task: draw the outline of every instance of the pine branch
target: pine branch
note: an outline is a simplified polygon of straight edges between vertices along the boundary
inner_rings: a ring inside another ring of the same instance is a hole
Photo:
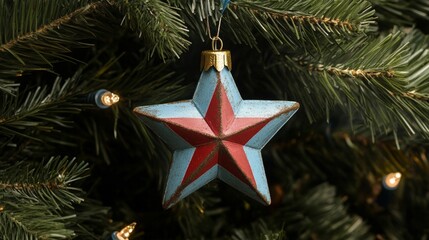
[[[406,94],[415,99],[429,101],[429,86],[427,83],[429,76],[428,67],[429,69],[429,63],[428,59],[429,51],[429,36],[425,35],[420,32],[415,30],[409,33],[404,40],[404,42],[410,42],[410,56],[408,60],[409,64],[408,65],[409,69],[407,77],[408,81],[407,87],[408,91]]]
[[[183,77],[179,76],[170,70],[173,66],[170,61],[163,65],[153,61],[138,61],[133,59],[140,58],[134,53],[122,52],[116,53],[114,49],[120,45],[112,41],[112,46],[108,45],[96,51],[94,58],[88,61],[87,65],[76,72],[75,76],[65,80],[57,79],[52,86],[39,87],[37,91],[19,93],[19,98],[15,98],[5,95],[5,104],[0,106],[0,135],[8,137],[0,140],[4,144],[10,146],[4,149],[3,154],[9,158],[18,154],[43,156],[48,148],[53,150],[60,145],[71,147],[83,146],[89,144],[93,145],[97,155],[101,155],[107,163],[111,152],[106,139],[110,139],[128,145],[130,134],[134,135],[148,146],[153,145],[153,135],[149,134],[148,130],[134,114],[130,105],[150,104],[156,102],[163,102],[176,99],[189,89],[182,86]],[[113,123],[110,109],[104,114],[98,111],[85,112],[85,118],[76,117],[76,114],[91,106],[81,102],[85,95],[104,87],[120,95],[121,101],[116,108],[110,108],[115,111],[117,124]],[[43,140],[39,142],[33,141],[26,147],[19,143],[19,136],[35,140]],[[84,129],[85,134],[68,130],[71,126]],[[18,144],[19,152],[12,144]],[[137,63],[130,66],[129,61]],[[154,154],[153,148],[149,152]],[[125,62],[120,58],[126,58]],[[168,88],[164,86],[168,83]]]
[[[62,239],[74,237],[73,231],[65,228],[64,222],[68,220],[71,216],[60,217],[51,213],[49,208],[36,202],[29,204],[24,204],[22,200],[18,199],[13,201],[2,201],[3,204],[2,211],[0,211],[0,226],[1,238],[5,240],[26,239],[32,240],[41,239]]]
[[[70,160],[66,157],[62,158],[58,157],[52,157],[49,161],[37,162],[16,162],[8,166],[4,166],[0,172],[0,198],[2,205],[2,209],[0,212],[0,229],[5,239],[58,239],[69,238],[74,235],[72,230],[66,228],[65,222],[77,216],[74,215],[63,214],[63,208],[73,208],[73,204],[84,200],[74,193],[81,191],[71,185],[85,177],[88,169],[86,163],[77,163],[74,159]]]
[[[325,134],[313,132],[302,134],[291,141],[275,145],[272,149],[274,160],[275,169],[272,174],[277,175],[279,180],[284,175],[301,177],[310,183],[316,183],[322,181],[326,181],[336,186],[340,196],[346,196],[350,204],[359,209],[365,209],[369,208],[376,209],[380,207],[376,201],[380,192],[376,192],[374,189],[380,188],[383,176],[393,172],[401,172],[405,182],[429,182],[425,172],[429,171],[429,164],[424,146],[417,142],[411,144],[404,140],[403,150],[397,150],[395,140],[389,139],[372,143],[372,138],[364,135],[352,136],[342,131],[336,131],[331,134]],[[413,184],[413,191],[427,191],[428,187],[424,184]],[[429,199],[422,198],[420,204],[429,204]],[[403,203],[405,206],[412,203]],[[412,202],[420,200],[411,199]],[[337,166],[332,169],[332,165]]]
[[[79,192],[80,190],[69,185],[86,177],[87,165],[83,163],[77,163],[74,159],[70,160],[66,157],[62,158],[57,157],[51,159],[45,163],[41,164],[18,162],[9,167],[3,169],[0,179],[0,197],[9,199],[20,198],[30,201],[36,201],[59,210],[63,207],[73,208],[71,203],[78,203],[84,200],[72,192],[76,191]]]
[[[188,47],[192,43],[187,39],[188,35],[188,30],[176,9],[162,1],[154,0],[145,1],[140,0],[127,1],[123,0],[117,2],[120,11],[124,14],[123,23],[132,29],[138,31],[139,35],[148,46],[148,58],[153,56],[156,52],[162,59],[174,57],[179,57]]]
[[[23,29],[19,29],[19,32],[23,32],[22,36],[17,34],[19,33],[17,32],[10,33],[13,38],[6,42],[2,43],[0,46],[0,52],[10,51],[16,44],[21,43],[37,38],[38,36],[46,34],[54,29],[59,28],[60,26],[70,22],[72,18],[76,16],[96,8],[102,2],[94,2],[96,3],[91,3],[65,15],[61,16],[53,21],[39,27],[31,32],[31,22],[21,16],[9,16],[13,19],[20,18],[21,22],[26,20],[29,22],[23,22],[28,25],[23,27]],[[16,3],[15,7],[16,5],[25,9],[29,7],[22,3]],[[64,7],[58,4],[53,5],[60,8],[56,11],[64,9]],[[23,14],[23,12],[12,12],[12,14]],[[33,2],[37,5],[42,5],[41,3],[37,3]],[[31,11],[34,11],[34,8],[31,8]],[[81,3],[85,3],[82,0]],[[18,24],[20,23],[12,23],[14,24]],[[34,21],[34,19],[30,19]],[[3,37],[4,39],[7,37]]]
[[[358,39],[353,42],[341,46],[342,49],[332,51],[328,48],[321,56],[308,55],[307,58],[314,59],[309,62],[304,58],[298,58],[292,59],[300,65],[306,67],[309,71],[316,72],[326,72],[331,75],[342,77],[350,77],[356,81],[374,80],[380,82],[387,90],[391,95],[409,97],[425,100],[424,93],[428,89],[419,86],[427,86],[423,83],[428,76],[424,70],[428,62],[426,58],[429,45],[429,38],[418,31],[412,31],[405,35],[398,31],[392,35],[378,39],[373,40],[364,38]],[[314,63],[317,61],[327,63],[327,65]],[[335,56],[329,60],[328,56]],[[386,84],[383,79],[388,79]]]
[[[212,18],[212,23],[214,23],[220,19],[219,1],[213,0],[197,0],[187,1],[175,0],[171,0],[170,3],[177,8],[181,10],[180,12],[181,16],[184,20],[186,25],[190,30],[190,32],[195,34],[199,36],[202,41],[208,40],[207,33],[207,27],[205,19]]]
[[[81,202],[79,205],[75,205],[75,209],[65,210],[63,215],[71,215],[75,214],[76,217],[67,222],[67,228],[72,229],[76,235],[79,239],[88,240],[96,240],[101,238],[106,235],[106,231],[111,230],[110,233],[118,230],[112,228],[109,215],[110,211],[110,207],[105,207],[101,202],[90,198],[85,198],[85,201]]]
[[[91,47],[93,44],[89,39],[98,37],[103,38],[103,32],[113,31],[115,26],[120,24],[111,24],[115,19],[109,9],[110,5],[103,1],[99,1],[92,3],[86,5],[86,1],[70,1],[70,3],[58,4],[58,1],[41,1],[44,3],[38,3],[38,1],[31,1],[30,5],[34,3],[36,5],[32,7],[22,3],[17,3],[13,5],[12,10],[4,14],[0,20],[4,22],[12,21],[12,28],[5,32],[3,39],[9,39],[0,45],[0,76],[11,77],[19,77],[23,75],[25,71],[50,71],[54,62],[63,61],[79,62],[79,60],[74,58],[70,53],[72,48]]]
[[[208,235],[215,236],[219,234],[220,226],[226,222],[216,222],[216,218],[222,218],[228,210],[223,206],[218,206],[221,201],[218,195],[219,190],[215,184],[211,184],[203,188],[205,191],[199,191],[180,202],[173,208],[177,211],[176,218],[186,238],[195,238],[202,235]],[[209,226],[215,226],[215,224],[219,226],[218,228],[208,227]],[[227,222],[229,220],[222,220]]]
[[[106,163],[110,163],[110,159],[113,153],[111,147],[105,143],[109,140],[108,139],[124,146],[128,149],[132,149],[129,142],[130,136],[135,136],[136,143],[146,146],[144,153],[146,157],[153,155],[163,155],[155,151],[155,147],[154,143],[156,138],[135,114],[132,110],[135,106],[148,105],[156,103],[178,100],[186,93],[190,91],[190,85],[183,85],[183,76],[174,72],[176,62],[168,60],[161,64],[153,60],[141,60],[146,55],[143,51],[139,57],[134,53],[125,53],[118,56],[114,54],[110,59],[103,55],[112,51],[111,47],[101,49],[99,55],[91,60],[81,78],[86,79],[91,79],[91,81],[84,81],[79,85],[79,89],[90,89],[105,88],[120,95],[122,100],[108,112],[113,115],[87,114],[74,126],[83,129],[84,134],[75,135],[75,131],[68,132],[66,129],[67,135],[75,137],[76,140],[71,139],[71,142],[78,143],[84,145],[90,139],[97,156],[102,156]],[[136,63],[130,66],[129,62]],[[122,58],[127,60],[122,62]]]
[[[410,135],[418,134],[429,138],[428,115],[424,114],[429,108],[427,88],[423,81],[429,78],[429,72],[425,66],[427,65],[426,51],[427,41],[418,33],[412,32],[406,36],[398,32],[391,35],[369,41],[365,38],[358,38],[352,42],[341,45],[341,48],[332,48],[328,46],[319,53],[305,54],[300,57],[286,56],[286,61],[280,65],[270,66],[267,71],[270,75],[270,83],[278,87],[285,83],[293,98],[301,102],[310,121],[326,114],[329,120],[329,110],[339,107],[349,114],[350,118],[357,122],[363,119],[364,123],[374,136],[382,133],[395,132],[399,129],[405,129]],[[273,78],[287,75],[296,80],[282,83]],[[309,91],[301,91],[303,87]],[[282,66],[289,70],[282,70]]]
[[[395,72],[391,69],[380,70],[368,69],[358,69],[344,68],[333,66],[327,66],[320,64],[315,65],[302,60],[297,59],[293,59],[300,65],[307,68],[310,72],[326,72],[332,75],[343,77],[351,77],[357,80],[363,80],[370,78],[395,78]]]
[[[368,239],[372,236],[369,232],[369,228],[365,222],[358,216],[349,214],[346,207],[341,199],[337,197],[335,187],[329,185],[325,183],[317,186],[309,190],[303,194],[296,194],[296,196],[289,194],[284,201],[284,205],[280,208],[268,218],[266,220],[270,228],[279,228],[283,226],[283,230],[286,232],[286,236],[292,239],[309,239],[314,238],[327,239],[335,236],[341,239]]]
[[[254,13],[257,16],[269,16],[274,19],[282,18],[286,21],[290,21],[292,25],[299,24],[307,24],[313,26],[311,27],[323,32],[333,32],[338,31],[355,32],[365,30],[369,25],[373,23],[373,19],[369,18],[372,14],[370,10],[370,5],[363,1],[340,2],[339,1],[318,1],[316,5],[314,1],[308,1],[304,2],[300,1],[276,2],[265,2],[261,3],[254,1],[235,1],[231,2],[231,10],[235,12],[241,8],[245,11]],[[343,10],[347,7],[355,8],[352,14]]]
[[[4,91],[3,92],[11,95],[15,95],[19,86],[19,84],[15,83],[12,81],[0,79],[0,91]],[[0,121],[1,123],[1,119]]]
[[[240,0],[231,2],[228,10],[224,15],[221,38],[225,40],[225,36],[239,44],[243,43],[260,50],[267,42],[276,54],[280,53],[283,44],[292,49],[303,51],[302,48],[309,48],[309,51],[319,51],[316,41],[326,41],[335,44],[337,40],[335,36],[346,38],[364,34],[364,32],[374,31],[374,12],[368,2],[357,0],[351,2],[326,0],[322,1],[308,0],[304,1],[256,1]],[[203,40],[207,39],[206,34],[207,28],[205,19],[211,16],[212,24],[220,17],[218,1],[206,0],[193,0],[192,2],[172,1],[172,4],[183,9],[182,15],[190,29],[198,35]],[[349,13],[352,7],[353,12]]]
[[[374,13],[367,1],[350,1],[352,2],[326,0],[322,1],[306,0],[308,1],[266,1],[262,2],[252,1],[233,1],[228,13],[230,14],[226,20],[228,24],[229,35],[233,37],[239,43],[243,42],[253,47],[257,47],[257,37],[254,33],[254,29],[267,41],[277,54],[279,51],[279,45],[285,44],[292,49],[299,49],[310,44],[310,39],[324,39],[330,42],[334,42],[335,36],[341,36],[342,38],[367,31],[373,31],[372,26],[374,23]],[[345,10],[350,8],[355,9],[351,12]]]
[[[399,25],[412,26],[419,19],[429,19],[429,5],[427,1],[417,0],[399,1],[401,0],[369,0],[373,5],[377,15],[381,22],[386,23],[390,23],[395,25]]]
[[[381,38],[382,39],[369,40],[365,38],[359,38],[354,41],[341,46],[341,49],[327,49],[319,56],[314,56],[308,55],[308,58],[321,62],[321,64],[316,64],[307,62],[300,59],[296,59],[300,65],[306,65],[309,71],[325,72],[341,77],[348,76],[357,81],[364,79],[370,80],[377,79],[381,84],[384,78],[396,78],[399,80],[384,83],[385,88],[391,91],[399,92],[406,83],[405,80],[400,78],[404,76],[404,70],[406,66],[405,60],[408,56],[408,51],[407,44],[402,41],[401,35],[398,31],[396,34]]]
[[[237,240],[241,240],[256,239],[260,240],[264,239],[277,240],[286,239],[287,234],[282,230],[279,230],[275,231],[271,230],[266,222],[262,220],[258,220],[260,221],[255,222],[250,225],[250,228],[242,229],[234,229],[234,231],[233,235],[230,239]]]
[[[189,90],[189,85],[183,85],[183,75],[176,73],[174,69],[177,62],[171,61],[165,61],[162,65],[152,60],[142,60],[130,69],[128,66],[119,66],[116,70],[113,66],[109,67],[107,64],[99,68],[107,73],[99,72],[93,73],[95,82],[101,81],[104,79],[109,78],[108,85],[110,89],[114,89],[118,91],[135,105],[148,105],[156,103],[177,100],[183,93],[185,91]],[[123,69],[128,67],[128,69]]]
[[[339,131],[335,131],[329,135],[313,132],[302,134],[303,136],[289,142],[276,144],[272,149],[278,164],[283,165],[282,156],[287,156],[283,153],[289,153],[287,158],[296,159],[300,159],[301,166],[284,166],[284,169],[297,169],[303,167],[299,172],[304,172],[313,169],[315,178],[319,177],[324,180],[330,176],[337,176],[338,185],[347,179],[353,184],[360,181],[358,179],[352,180],[354,173],[358,178],[369,173],[379,177],[386,175],[387,173],[400,171],[406,176],[408,170],[413,166],[423,170],[429,170],[426,162],[421,157],[420,143],[407,140],[401,140],[402,150],[398,150],[397,145],[394,139],[380,140],[374,144],[370,136],[362,135],[353,136],[345,132]],[[338,168],[326,169],[331,161],[338,164]],[[322,168],[315,171],[314,166],[319,166]],[[340,180],[339,176],[343,176],[345,178]],[[290,163],[295,162],[290,159]],[[347,159],[346,163],[343,159]]]
[[[196,14],[198,17],[199,21],[203,21],[205,19],[209,17],[213,17],[217,20],[218,20],[220,16],[219,7],[219,1],[213,0],[196,0],[188,1],[172,0],[174,1],[169,1],[171,2],[176,6],[180,6],[181,9],[187,11],[188,8],[190,10],[192,14]]]
[[[23,102],[18,102],[18,98],[14,98],[3,95],[5,102],[0,112],[0,134],[4,136],[9,136],[11,137],[16,135],[37,140],[37,138],[31,137],[31,130],[49,131],[53,131],[53,125],[62,126],[66,126],[70,121],[59,115],[66,114],[75,114],[81,111],[81,103],[71,103],[67,101],[79,93],[76,83],[77,75],[62,82],[60,78],[57,78],[50,91],[47,86],[43,87],[37,87],[34,92],[29,92]]]
[[[364,209],[365,216],[374,226],[376,222],[381,229],[376,233],[382,233],[389,238],[403,238],[407,236],[418,239],[424,234],[413,231],[401,232],[396,229],[398,224],[413,226],[421,223],[421,219],[412,220],[406,215],[408,211],[415,213],[420,205],[420,214],[426,215],[429,200],[425,194],[429,189],[428,185],[429,179],[426,174],[429,170],[429,163],[426,150],[427,144],[423,146],[418,142],[403,140],[402,150],[397,150],[394,139],[386,139],[373,144],[370,136],[363,135],[353,136],[341,131],[328,131],[321,133],[314,132],[300,133],[299,137],[294,138],[289,141],[273,146],[272,153],[274,157],[275,170],[271,173],[277,175],[276,179],[281,179],[285,181],[283,176],[293,176],[300,179],[296,183],[298,189],[305,189],[309,185],[322,181],[326,181],[337,187],[338,195],[344,196],[348,204],[353,206],[353,209],[358,209],[360,215]],[[391,207],[381,206],[377,200],[380,195],[382,177],[391,172],[402,172],[403,181],[392,198],[398,206]],[[403,212],[388,213],[395,208],[410,209]],[[421,224],[421,229],[428,228],[428,224]],[[380,212],[382,208],[386,208],[386,212]],[[386,218],[388,214],[394,215]],[[408,219],[405,223],[404,219]]]

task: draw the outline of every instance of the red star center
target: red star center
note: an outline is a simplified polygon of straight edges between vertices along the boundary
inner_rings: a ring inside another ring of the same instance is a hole
[[[256,189],[256,183],[248,160],[244,150],[243,146],[271,120],[271,118],[237,118],[234,112],[223,85],[218,81],[216,88],[212,97],[206,114],[204,118],[168,118],[162,119],[171,129],[185,140],[196,148],[181,184],[177,191],[181,191],[217,164],[251,187]]]

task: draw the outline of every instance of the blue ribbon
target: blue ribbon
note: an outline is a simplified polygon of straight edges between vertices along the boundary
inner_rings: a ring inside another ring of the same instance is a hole
[[[230,0],[220,0],[222,1],[221,14],[224,14],[224,12],[227,8],[230,2]]]

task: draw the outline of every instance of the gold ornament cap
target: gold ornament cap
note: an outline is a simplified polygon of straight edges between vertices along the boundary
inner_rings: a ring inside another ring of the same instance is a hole
[[[202,70],[206,71],[210,69],[210,67],[214,67],[219,73],[224,67],[227,67],[230,71],[232,68],[232,64],[230,51],[226,50],[206,50],[201,53],[201,70]]]

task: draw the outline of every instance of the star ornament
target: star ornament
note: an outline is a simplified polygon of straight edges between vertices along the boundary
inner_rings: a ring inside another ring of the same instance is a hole
[[[174,152],[163,200],[163,207],[168,208],[214,179],[218,178],[229,185],[254,199],[265,204],[269,205],[271,201],[260,150],[292,116],[300,108],[297,102],[283,101],[242,100],[242,99],[229,70],[224,66],[219,72],[215,67],[211,67],[207,71],[203,71],[194,94],[193,99],[189,100],[164,104],[137,107],[134,110],[147,126],[160,136]]]

